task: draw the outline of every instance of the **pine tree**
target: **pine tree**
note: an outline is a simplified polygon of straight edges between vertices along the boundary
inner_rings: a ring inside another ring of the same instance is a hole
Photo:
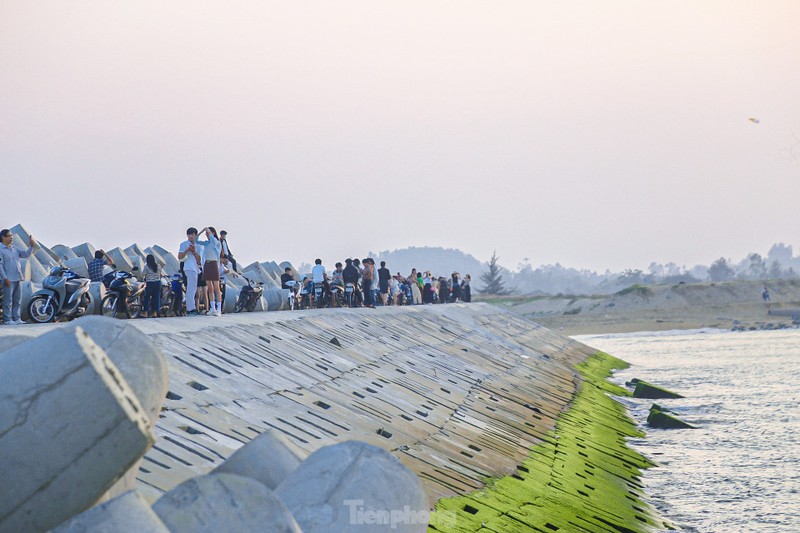
[[[487,272],[481,274],[480,278],[484,284],[484,288],[479,291],[481,293],[487,295],[505,295],[510,293],[504,287],[504,283],[501,276],[502,268],[497,264],[499,259],[496,255],[496,251],[494,251],[489,263],[489,268]]]

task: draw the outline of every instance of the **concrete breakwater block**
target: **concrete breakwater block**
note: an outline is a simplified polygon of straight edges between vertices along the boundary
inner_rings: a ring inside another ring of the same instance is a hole
[[[271,311],[276,311],[284,309],[288,309],[288,297],[289,289],[269,289],[264,291],[263,298],[267,303],[266,310]]]
[[[172,533],[194,533],[199,531],[254,532],[269,531],[290,533],[302,531],[293,517],[278,497],[263,484],[251,478],[232,474],[221,473],[192,478],[166,493],[153,504],[153,509]]]
[[[77,258],[78,256],[69,246],[58,244],[53,246],[51,250],[58,256],[60,260],[64,260]]]
[[[150,248],[159,254],[165,263],[164,270],[166,274],[171,275],[178,273],[180,270],[180,262],[175,254],[158,245],[152,245]],[[177,244],[175,249],[177,252]]]
[[[158,416],[168,389],[168,366],[160,349],[143,333],[127,322],[102,316],[87,316],[66,325],[64,329],[68,331],[84,330],[105,353],[122,375],[137,397],[148,419],[154,424],[158,421]]]
[[[301,462],[300,457],[294,452],[283,438],[274,430],[268,430],[240,448],[212,472],[234,474],[252,478],[262,483],[270,489],[275,489]]]
[[[380,448],[358,441],[348,441],[319,449],[302,462],[277,488],[276,493],[291,512],[305,533],[328,532],[373,531],[425,532],[428,525],[428,502],[418,477],[391,454]]]
[[[51,531],[55,533],[118,533],[122,532],[141,533],[169,533],[168,529],[152,509],[144,498],[137,491],[128,491],[122,495],[73,517]]]
[[[76,246],[72,248],[72,250],[76,256],[84,258],[87,262],[87,263],[94,259],[94,255],[96,251],[95,247],[90,243],[87,242]]]
[[[150,423],[140,402],[120,371],[97,344],[80,327],[73,330],[58,329],[30,341],[19,344],[0,354],[0,454],[4,458],[0,463],[0,531],[40,531],[49,529],[89,507],[133,464],[141,458],[154,441]]]
[[[144,411],[153,426],[157,423],[159,414],[168,389],[168,367],[161,351],[149,338],[134,327],[123,321],[100,316],[87,316],[64,327],[67,331],[82,328],[107,355],[119,370],[139,400]],[[140,462],[136,461],[102,497],[103,501],[117,496],[134,488]]]
[[[672,399],[683,398],[683,396],[663,388],[651,384],[641,380],[637,380],[633,394],[633,398],[654,399]]]
[[[651,408],[647,420],[648,425],[655,428],[666,429],[696,429],[696,426],[686,423],[655,404]]]
[[[63,262],[62,264],[80,276],[85,278],[89,278],[88,266],[86,261],[81,257],[77,257],[79,258],[69,259]]]
[[[113,263],[116,265],[117,269],[127,272],[131,272],[133,268],[133,264],[123,250],[118,247],[107,251],[108,256],[112,259]]]

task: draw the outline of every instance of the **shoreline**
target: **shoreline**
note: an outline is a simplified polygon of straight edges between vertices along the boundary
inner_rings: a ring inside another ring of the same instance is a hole
[[[519,466],[514,474],[490,481],[484,489],[467,494],[439,500],[431,516],[430,529],[446,531],[475,531],[482,528],[511,531],[522,527],[540,530],[573,530],[578,529],[632,531],[675,528],[654,506],[646,502],[647,495],[640,477],[645,469],[657,466],[655,462],[630,447],[626,439],[646,436],[636,423],[628,409],[612,396],[630,397],[631,393],[626,389],[611,382],[614,371],[630,367],[627,362],[602,352],[598,351],[573,367],[581,376],[580,386],[566,410],[557,418],[555,428],[530,449],[529,457]],[[457,526],[453,529],[452,514],[455,513]]]

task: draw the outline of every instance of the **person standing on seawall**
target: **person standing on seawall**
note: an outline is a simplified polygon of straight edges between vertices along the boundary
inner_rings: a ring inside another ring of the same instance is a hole
[[[236,272],[237,270],[237,265],[236,261],[231,252],[227,240],[227,230],[221,230],[219,234],[222,247],[223,254],[228,260],[231,265],[233,271]]]
[[[186,308],[188,316],[198,315],[196,304],[196,297],[198,282],[200,256],[196,249],[195,241],[197,236],[197,228],[191,227],[186,230],[187,240],[180,244],[178,259],[183,262],[183,270],[186,276]]]
[[[388,268],[386,268],[386,264],[385,260],[380,262],[381,267],[378,271],[379,281],[379,289],[381,296],[383,306],[387,306],[388,302],[389,290],[390,286],[391,274]]]
[[[208,313],[211,316],[221,316],[220,262],[222,249],[215,227],[208,226],[202,229],[200,233],[205,233],[207,241],[198,241],[204,246],[202,262],[202,276],[207,285]]]
[[[471,302],[471,290],[470,286],[471,280],[471,275],[467,273],[461,283],[463,301],[468,303]]]
[[[20,259],[29,257],[37,245],[32,235],[29,240],[29,248],[25,250],[20,250],[13,245],[13,236],[9,229],[3,229],[0,233],[0,278],[3,288],[3,318],[6,325],[23,324],[20,313],[21,299],[20,283],[22,279],[22,272]]]

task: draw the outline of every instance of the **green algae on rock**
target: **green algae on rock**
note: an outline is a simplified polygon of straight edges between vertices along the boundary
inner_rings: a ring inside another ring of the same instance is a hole
[[[626,363],[609,355],[598,352],[575,366],[582,379],[570,406],[558,419],[555,429],[531,449],[528,459],[518,466],[515,473],[492,482],[485,489],[461,496],[439,500],[430,519],[430,531],[475,531],[482,528],[499,531],[614,531],[629,532],[671,528],[671,524],[664,522],[650,506],[642,501],[643,487],[639,477],[642,469],[654,466],[652,462],[626,445],[626,438],[644,436],[620,404],[609,395],[630,396],[628,391],[607,381],[612,369],[628,367]]]
[[[635,385],[635,389],[633,393],[633,398],[652,399],[674,399],[683,398],[683,396],[663,388],[651,384],[641,380],[638,380]]]
[[[656,404],[652,405],[647,420],[648,425],[654,428],[665,429],[696,429],[696,426],[691,425],[668,413],[667,411]]]

